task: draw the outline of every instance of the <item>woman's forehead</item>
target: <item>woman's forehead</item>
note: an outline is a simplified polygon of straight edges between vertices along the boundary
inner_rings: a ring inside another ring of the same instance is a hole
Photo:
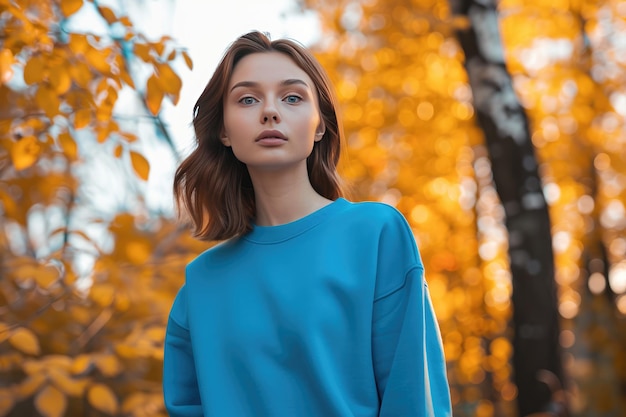
[[[283,53],[271,52],[252,53],[242,58],[236,65],[230,78],[229,89],[235,84],[243,82],[251,82],[260,84],[265,83],[281,83],[287,80],[303,80],[310,88],[314,88],[313,82],[306,72],[296,64],[294,60],[289,56]]]

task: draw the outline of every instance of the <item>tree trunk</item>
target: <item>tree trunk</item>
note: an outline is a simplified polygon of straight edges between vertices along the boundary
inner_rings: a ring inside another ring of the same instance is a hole
[[[494,184],[504,208],[509,239],[509,253],[513,287],[512,299],[513,309],[513,357],[514,379],[518,389],[517,403],[520,416],[542,411],[550,411],[558,415],[567,415],[566,405],[554,400],[555,387],[561,388],[563,379],[559,341],[559,325],[549,212],[542,190],[537,161],[531,139],[528,119],[513,90],[511,78],[505,67],[501,40],[499,34],[497,12],[493,0],[450,0],[453,15],[469,20],[469,27],[457,29],[457,37],[465,54],[465,65],[473,95],[477,121],[483,130],[492,166]]]

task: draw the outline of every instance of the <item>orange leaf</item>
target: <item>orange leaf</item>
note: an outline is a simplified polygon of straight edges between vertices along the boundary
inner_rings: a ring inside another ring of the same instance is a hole
[[[22,380],[16,390],[19,398],[27,398],[33,395],[47,380],[47,376],[41,373],[37,373]]]
[[[116,414],[119,407],[118,401],[114,393],[108,386],[101,384],[94,384],[89,390],[87,396],[88,402],[95,408],[102,412],[109,414]]]
[[[145,62],[149,62],[153,61],[153,59],[150,53],[151,49],[149,45],[147,44],[139,43],[135,43],[134,48],[134,53]]]
[[[65,395],[55,387],[48,385],[37,394],[34,402],[37,409],[42,416],[47,417],[60,417],[64,415],[67,407],[67,399]]]
[[[171,61],[175,59],[177,52],[176,50],[172,50],[168,56],[167,59],[169,61]]]
[[[88,382],[86,378],[76,379],[70,377],[67,373],[56,368],[49,368],[48,374],[51,380],[55,386],[65,394],[69,396],[77,397],[81,396],[84,392],[86,388]]]
[[[37,283],[40,287],[46,289],[48,288],[59,280],[60,276],[59,270],[52,266],[47,266],[39,268],[37,272],[34,276]]]
[[[75,112],[74,117],[74,125],[75,129],[80,129],[84,127],[88,126],[92,118],[92,113],[90,109],[80,109]]]
[[[116,288],[113,285],[105,283],[98,283],[93,285],[90,292],[90,296],[99,306],[103,307],[107,307],[111,305],[115,297]]]
[[[158,64],[157,68],[159,75],[157,79],[159,85],[163,91],[169,94],[177,94],[180,90],[182,86],[182,82],[180,78],[172,69],[168,64],[162,63],[164,64]]]
[[[51,68],[49,76],[49,81],[51,85],[56,91],[59,94],[63,94],[68,91],[71,86],[71,79],[69,74],[67,70],[64,66],[55,66]]]
[[[164,38],[163,36],[162,41],[160,42],[151,43],[154,49],[160,57],[162,55],[165,49],[165,44],[163,43],[167,40],[163,39]]]
[[[3,49],[0,53],[0,83],[6,83],[12,78],[13,72],[12,68],[13,62],[13,55],[10,49]]]
[[[89,45],[86,35],[82,34],[72,33],[69,36],[69,46],[72,51],[77,54],[84,54],[90,46]]]
[[[145,263],[150,257],[152,253],[152,249],[149,240],[145,239],[138,240],[130,240],[126,245],[125,251],[127,257],[130,262],[136,265],[141,265]]]
[[[132,143],[138,140],[137,136],[134,134],[127,132],[120,132],[119,135],[125,139],[128,143]]]
[[[22,170],[30,167],[37,161],[41,150],[40,144],[35,136],[27,136],[12,144],[10,151],[13,164],[16,170]]]
[[[160,86],[156,75],[154,74],[149,77],[147,82],[146,93],[146,103],[148,108],[153,115],[156,115],[159,111],[164,97],[164,93]]]
[[[97,133],[97,139],[98,143],[102,143],[105,142],[108,137],[110,133],[110,131],[107,127],[103,127],[101,126],[96,129]]]
[[[83,0],[61,0],[61,9],[63,14],[68,17],[78,11],[83,5]]]
[[[90,65],[97,70],[102,73],[106,74],[110,73],[110,65],[107,60],[108,56],[108,50],[101,50],[93,48],[89,48],[86,53],[85,56]]]
[[[44,60],[38,55],[37,55],[30,58],[26,63],[24,69],[23,77],[26,84],[31,85],[42,81],[44,77],[44,69],[45,71]]]
[[[13,409],[16,400],[14,392],[9,388],[0,388],[0,416],[4,416],[8,415],[9,411]]]
[[[123,152],[123,148],[121,144],[118,144],[114,149],[114,155],[116,158],[120,158],[121,157]]]
[[[78,154],[78,150],[76,142],[68,132],[64,132],[59,135],[58,140],[66,156],[71,160],[76,160]]]
[[[113,355],[104,355],[96,358],[95,362],[97,367],[105,377],[114,377],[120,374],[123,369],[121,364],[119,360]]]
[[[53,118],[55,116],[59,114],[60,99],[59,98],[56,91],[52,89],[46,85],[42,85],[37,91],[35,97],[37,103],[44,111],[49,118]]]
[[[193,68],[193,62],[187,51],[182,51],[182,54],[186,64],[189,69],[192,70]]]
[[[121,79],[125,84],[134,89],[136,87],[132,78],[124,68],[120,69],[120,74],[119,74]]]
[[[115,14],[110,8],[102,6],[98,6],[98,10],[104,19],[110,24],[114,23],[118,20]]]
[[[81,354],[76,357],[71,367],[71,373],[75,375],[85,374],[89,372],[92,368],[94,364],[91,356],[85,354]]]
[[[150,167],[149,163],[145,157],[139,153],[135,151],[130,151],[130,154],[132,166],[135,172],[142,180],[147,181],[148,177],[149,177]]]
[[[32,331],[28,329],[23,327],[19,327],[13,331],[9,338],[9,342],[17,349],[24,353],[32,355],[36,355],[40,354],[40,347],[39,342],[36,336]]]
[[[69,73],[77,85],[85,89],[87,89],[93,78],[92,75],[91,70],[88,64],[84,62],[79,61],[74,63],[69,69]]]

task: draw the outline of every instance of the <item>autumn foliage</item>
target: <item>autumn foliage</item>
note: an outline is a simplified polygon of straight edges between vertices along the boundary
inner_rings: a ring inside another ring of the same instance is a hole
[[[151,167],[135,133],[123,127],[114,111],[121,94],[135,94],[144,104],[149,117],[157,117],[164,99],[176,104],[182,83],[170,64],[180,57],[191,68],[191,58],[167,36],[152,42],[136,31],[130,19],[92,1],[66,0],[48,2],[22,1],[0,1],[1,50],[0,55],[0,201],[2,219],[0,236],[0,416],[164,415],[160,381],[165,318],[182,277],[181,270],[199,246],[170,219],[142,215],[141,205],[109,215],[90,209],[90,197],[84,186],[87,149],[103,158],[117,159],[133,173],[135,183],[148,180]],[[92,12],[90,17],[110,30],[100,34],[65,30],[76,13]],[[138,66],[147,77],[136,76]]]

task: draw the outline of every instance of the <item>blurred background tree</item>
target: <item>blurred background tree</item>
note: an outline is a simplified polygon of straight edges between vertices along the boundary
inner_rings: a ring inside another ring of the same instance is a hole
[[[341,173],[352,183],[352,198],[381,200],[399,208],[411,223],[426,266],[429,287],[440,322],[449,370],[455,416],[515,416],[553,406],[565,397],[571,415],[618,417],[626,414],[626,160],[625,5],[618,0],[586,0],[471,2],[479,7],[492,6],[491,20],[477,26],[468,7],[452,10],[449,0],[303,0],[299,7],[318,13],[323,32],[313,49],[331,75],[339,92],[347,139]],[[192,66],[190,55],[169,36],[147,37],[130,18],[129,9],[172,6],[174,2],[119,2],[117,9],[92,0],[0,0],[0,416],[164,416],[160,380],[164,328],[171,301],[183,278],[183,266],[205,247],[173,221],[170,190],[172,170],[180,157],[161,115],[163,107],[177,102],[182,84],[173,64]],[[531,246],[515,254],[508,195],[520,202],[519,187],[535,192],[547,205],[550,224],[516,222],[517,232],[548,246]],[[515,341],[520,335],[518,307],[531,319],[526,338],[541,351],[560,351],[562,357],[529,363],[530,388],[552,393],[552,397],[532,394],[533,403],[521,402],[523,387],[512,360],[523,354]],[[470,70],[471,51],[463,44],[473,29],[492,39],[498,71]],[[539,274],[544,284],[515,299],[516,272],[534,270],[532,250],[555,272]],[[502,143],[524,134],[526,158],[492,147],[493,133],[512,132]],[[535,370],[561,361],[564,371],[536,375]],[[485,108],[499,129],[485,129]],[[503,174],[510,176],[507,186],[497,179]],[[514,131],[520,120],[527,131]],[[550,284],[557,294],[550,302]],[[477,89],[476,78],[487,88]]]

